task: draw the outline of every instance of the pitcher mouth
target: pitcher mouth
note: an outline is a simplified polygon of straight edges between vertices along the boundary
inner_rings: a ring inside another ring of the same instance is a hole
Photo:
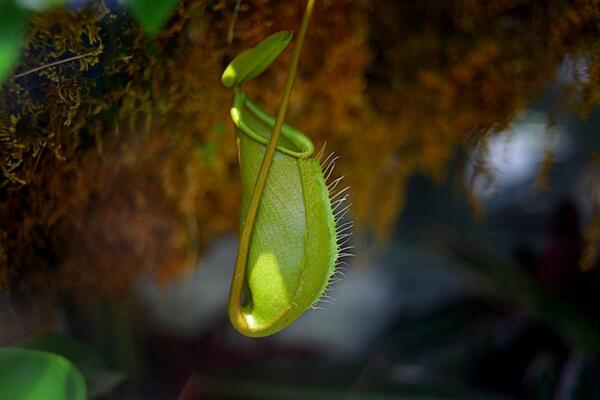
[[[237,128],[246,135],[256,141],[266,146],[268,144],[275,122],[275,117],[264,110],[245,95],[241,89],[236,87],[234,97],[233,104],[230,110],[230,114],[233,121]],[[281,130],[281,134],[277,142],[276,150],[296,158],[309,158],[314,152],[314,145],[310,139],[301,132],[289,125],[284,123]]]

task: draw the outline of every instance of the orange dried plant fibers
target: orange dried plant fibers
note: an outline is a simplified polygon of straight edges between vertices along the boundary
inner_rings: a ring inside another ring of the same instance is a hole
[[[228,115],[231,94],[220,86],[219,77],[225,64],[242,49],[252,46],[272,32],[299,26],[303,3],[244,0],[233,28],[233,43],[227,43],[233,10],[231,1],[184,1],[151,49],[138,30],[124,22],[124,16],[99,4],[94,12],[78,14],[55,10],[53,23],[43,14],[33,25],[29,60],[18,72],[55,59],[56,54],[37,55],[36,44],[58,39],[46,33],[65,23],[66,40],[59,40],[53,47],[81,53],[104,45],[98,57],[41,74],[55,109],[47,128],[44,115],[48,103],[27,97],[27,88],[16,80],[5,86],[5,102],[21,101],[24,109],[0,112],[0,133],[10,136],[12,147],[1,148],[0,156],[25,155],[14,176],[28,183],[4,182],[0,196],[0,266],[4,279],[58,269],[58,285],[82,292],[126,293],[140,275],[153,274],[164,282],[194,264],[195,258],[216,236],[237,231],[240,199],[235,141]],[[427,2],[319,1],[307,38],[288,120],[341,156],[337,170],[353,188],[352,215],[362,232],[373,231],[381,241],[388,237],[400,212],[408,179],[416,172],[424,172],[438,180],[444,179],[447,163],[460,145],[475,145],[501,130],[544,86],[566,54],[584,51],[597,31],[598,1],[586,0],[568,2],[498,1],[443,2],[435,6]],[[266,73],[248,84],[245,91],[272,112],[278,106],[291,54],[285,52]],[[593,103],[599,80],[589,79],[580,88]],[[70,93],[65,103],[58,94]],[[86,75],[97,67],[102,73]]]

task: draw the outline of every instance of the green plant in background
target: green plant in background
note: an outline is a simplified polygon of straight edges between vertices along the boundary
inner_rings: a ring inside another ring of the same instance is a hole
[[[26,31],[27,23],[31,12],[42,12],[69,2],[65,0],[1,0],[0,5],[0,85],[10,74],[18,62]],[[127,0],[126,4],[129,8],[133,17],[137,21],[149,38],[153,38],[160,32],[180,0]]]
[[[85,380],[87,391],[87,398],[94,399],[109,393],[124,382],[128,378],[124,372],[114,370],[109,368],[104,360],[100,355],[97,350],[86,344],[71,339],[64,336],[53,334],[46,334],[28,338],[18,346],[25,349],[41,351],[51,353],[63,357],[75,366],[81,373]]]
[[[17,347],[0,348],[0,399],[23,400],[63,400],[94,399],[109,393],[126,380],[126,375],[122,372],[109,369],[104,361],[97,352],[88,345],[54,334],[48,334],[28,338]]]
[[[266,112],[248,98],[238,86],[262,73],[291,41],[291,32],[279,32],[270,36],[253,48],[240,53],[224,71],[221,82],[228,87],[235,87],[233,104],[230,113],[236,128],[243,188],[241,236],[229,300],[229,317],[235,328],[244,335],[258,337],[274,334],[292,323],[321,298],[334,272],[340,250],[336,233],[336,223],[341,216],[334,216],[334,211],[341,206],[346,196],[332,204],[326,180],[333,169],[333,162],[326,162],[323,170],[319,158],[311,158],[315,147],[307,136],[283,122],[290,97],[302,44],[314,2],[309,0],[301,27],[285,89],[283,101],[276,118]]]
[[[18,7],[13,0],[0,2],[0,84],[4,81],[10,73],[18,59],[21,50],[21,46],[23,39],[27,13],[22,9]]]
[[[157,35],[166,23],[180,0],[127,0],[126,4],[130,9],[133,16],[149,37],[153,37]]]
[[[15,400],[86,400],[86,386],[84,378],[77,368],[64,357],[51,353],[41,351],[18,348],[1,348],[0,353],[0,398]]]

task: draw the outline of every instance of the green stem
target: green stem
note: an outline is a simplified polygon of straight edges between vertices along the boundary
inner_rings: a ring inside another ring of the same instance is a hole
[[[247,215],[242,227],[236,262],[230,290],[228,312],[231,320],[235,327],[243,333],[250,333],[253,329],[249,327],[242,310],[242,297],[246,272],[249,247],[255,221],[271,166],[278,139],[283,125],[296,75],[301,49],[313,8],[316,0],[308,0],[292,59],[285,86],[283,98],[277,114],[276,120],[271,137],[266,149],[253,191],[250,198]]]

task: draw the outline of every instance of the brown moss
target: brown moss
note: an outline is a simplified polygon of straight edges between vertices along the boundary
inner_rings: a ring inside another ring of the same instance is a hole
[[[104,41],[113,39],[111,30],[126,32],[127,24],[114,22],[116,15],[108,10],[102,2],[96,2],[90,8],[78,13],[58,10],[32,18],[29,38],[24,50],[23,61],[13,78],[3,86],[0,109],[3,143],[0,162],[4,172],[0,197],[0,220],[4,238],[0,246],[7,259],[0,267],[4,275],[24,278],[33,273],[32,280],[41,281],[38,276],[46,276],[61,264],[62,254],[57,254],[57,228],[90,196],[88,187],[76,188],[72,184],[87,168],[81,164],[87,151],[95,151],[106,126],[99,125],[99,114],[114,107],[114,100],[126,96],[125,83],[118,85],[108,84],[120,75],[126,75],[121,53],[126,46],[131,53],[133,40],[126,34],[120,35],[122,42],[114,43],[107,52]]]
[[[3,105],[0,109],[0,155],[4,171],[0,191],[0,283],[27,275],[55,280],[60,286],[84,292],[126,293],[139,275],[149,273],[166,280],[195,263],[195,257],[218,235],[237,231],[240,196],[235,140],[228,114],[231,92],[220,86],[219,77],[226,62],[273,31],[298,27],[303,4],[299,2],[244,1],[235,24],[233,44],[226,43],[233,10],[231,1],[183,1],[157,42],[148,43],[120,10],[109,9],[100,1],[84,12],[55,11],[38,17],[33,21],[25,59],[16,74],[85,53],[91,55],[12,79],[3,89]],[[401,210],[407,179],[420,170],[441,181],[449,160],[461,144],[475,145],[498,131],[538,93],[565,55],[587,49],[590,35],[597,34],[598,0],[535,2],[526,0],[445,2],[433,7],[429,2],[362,2],[340,0],[319,2],[309,30],[288,120],[342,156],[337,169],[354,189],[352,213],[362,232],[375,231],[379,239],[387,238]],[[248,93],[272,111],[279,102],[290,57],[289,50],[265,74],[246,85]],[[589,78],[579,90],[593,103],[598,82]]]

